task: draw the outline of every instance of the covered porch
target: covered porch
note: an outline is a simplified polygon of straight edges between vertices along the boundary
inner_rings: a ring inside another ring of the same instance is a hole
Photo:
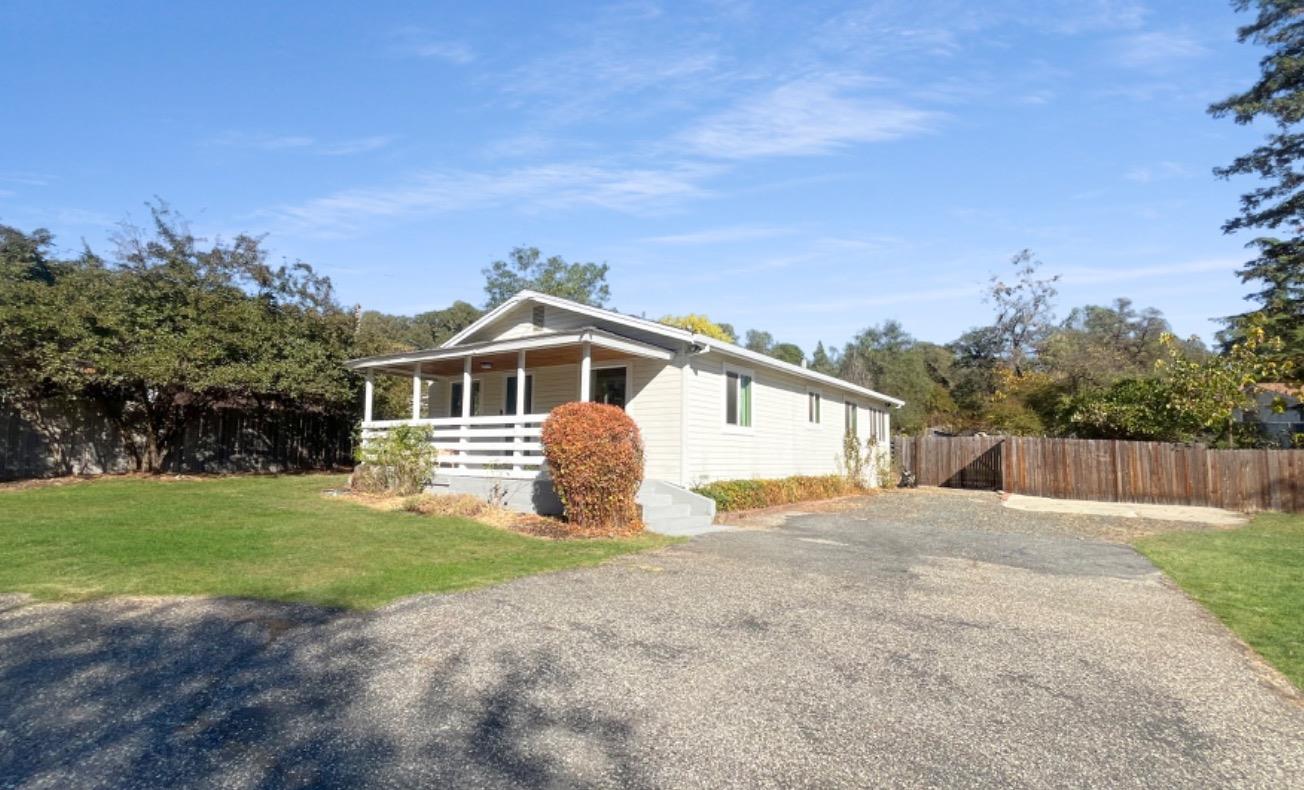
[[[356,360],[348,364],[366,375],[362,430],[363,442],[398,425],[418,425],[432,429],[434,446],[439,450],[438,475],[530,479],[546,476],[540,437],[542,423],[551,409],[569,401],[597,401],[625,408],[637,394],[633,382],[634,366],[641,360],[669,361],[674,352],[589,327],[571,332],[538,333],[527,336]],[[411,414],[401,419],[374,420],[376,376],[400,376],[411,381]]]

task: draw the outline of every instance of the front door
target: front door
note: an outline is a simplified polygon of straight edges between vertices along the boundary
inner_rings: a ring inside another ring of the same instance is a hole
[[[612,405],[624,409],[626,405],[626,375],[627,371],[625,367],[596,369],[593,374],[592,401]]]

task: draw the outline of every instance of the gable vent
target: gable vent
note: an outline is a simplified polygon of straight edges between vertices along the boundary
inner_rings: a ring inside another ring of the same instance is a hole
[[[533,307],[532,314],[532,324],[534,328],[540,329],[544,328],[545,322],[545,306],[541,305],[537,305]]]

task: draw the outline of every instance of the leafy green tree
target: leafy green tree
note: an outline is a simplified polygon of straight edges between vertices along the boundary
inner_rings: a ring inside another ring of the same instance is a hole
[[[1168,356],[1155,364],[1163,375],[1169,392],[1168,407],[1184,421],[1188,420],[1215,434],[1225,431],[1228,447],[1236,445],[1235,428],[1237,410],[1253,410],[1257,384],[1289,377],[1293,372],[1291,362],[1277,362],[1284,345],[1279,338],[1269,338],[1260,326],[1252,325],[1247,328],[1245,339],[1233,345],[1226,353],[1199,360],[1188,357],[1172,335],[1165,335],[1163,342]]]
[[[868,327],[847,344],[840,356],[838,375],[847,380],[903,399],[907,404],[894,414],[894,423],[899,431],[916,434],[935,422],[948,421],[955,410],[955,404],[946,389],[938,363],[944,364],[948,353],[933,344],[917,342],[897,321],[889,320],[879,325]]]
[[[837,375],[839,367],[836,357],[836,348],[831,355],[822,342],[818,342],[812,354],[810,366],[811,369],[827,375]]]
[[[805,358],[805,354],[800,347],[795,344],[784,342],[776,342],[774,336],[768,331],[749,329],[745,334],[743,340],[743,346],[748,349],[793,364],[801,364]]]
[[[1184,411],[1170,408],[1173,394],[1167,383],[1158,376],[1123,378],[1106,388],[1092,390],[1072,397],[1063,407],[1065,430],[1077,438],[1110,439],[1146,441],[1187,442],[1197,440],[1204,427]]]
[[[775,342],[772,334],[766,331],[760,330],[750,329],[744,334],[743,344],[746,349],[763,354],[770,354],[772,348]]]
[[[610,267],[606,264],[574,262],[569,263],[559,256],[542,259],[539,249],[532,247],[517,247],[511,251],[508,261],[498,260],[482,271],[485,277],[486,309],[492,309],[522,290],[532,290],[599,307],[604,306],[611,297],[606,277]]]
[[[11,233],[5,233],[5,268],[0,286],[0,311],[5,333],[0,349],[7,372],[0,381],[6,398],[31,414],[41,409],[33,400],[44,397],[93,403],[113,424],[142,471],[165,469],[190,415],[222,403],[265,405],[280,403],[294,408],[351,409],[357,382],[344,368],[352,333],[352,318],[336,304],[329,281],[302,263],[270,266],[257,238],[239,235],[230,243],[202,244],[164,204],[150,205],[153,225],[149,232],[128,228],[118,236],[115,259],[109,264],[88,253],[73,261],[33,261],[30,246]],[[24,237],[42,251],[48,247],[48,233]],[[19,262],[26,256],[26,274],[19,275]]]
[[[419,313],[411,319],[420,346],[424,348],[434,347],[440,345],[476,321],[483,315],[482,311],[467,302],[459,300],[446,308]]]
[[[359,311],[354,333],[351,355],[355,357],[372,356],[437,347],[483,315],[479,309],[463,301],[457,301],[447,308],[425,312],[412,316],[399,316],[376,311]],[[395,376],[379,376],[375,383],[374,409],[378,419],[395,419],[409,417],[411,410],[411,382]]]
[[[798,345],[791,343],[783,342],[773,344],[770,349],[769,355],[775,358],[792,364],[799,365],[804,361],[805,355],[802,349]]]
[[[1156,361],[1165,355],[1160,339],[1171,329],[1161,312],[1153,308],[1137,310],[1129,299],[1119,297],[1111,306],[1089,305],[1073,309],[1062,323],[1048,332],[1038,351],[1038,367],[1061,380],[1068,395],[1077,395],[1089,389],[1107,387],[1119,379],[1149,375]],[[1202,353],[1203,347],[1197,339],[1185,341],[1191,353]]]
[[[1250,242],[1260,255],[1245,264],[1238,274],[1244,283],[1259,282],[1262,289],[1246,297],[1258,307],[1249,313],[1230,317],[1223,337],[1225,350],[1244,342],[1251,327],[1259,327],[1285,342],[1279,358],[1294,363],[1298,374],[1304,375],[1304,258],[1300,249],[1304,227],[1304,177],[1299,166],[1304,153],[1304,132],[1299,128],[1304,115],[1304,28],[1304,3],[1299,0],[1232,0],[1236,11],[1258,10],[1254,21],[1238,29],[1238,40],[1269,48],[1260,62],[1260,77],[1249,89],[1209,106],[1209,112],[1215,117],[1231,116],[1238,125],[1267,121],[1276,127],[1264,143],[1213,172],[1221,178],[1246,175],[1256,176],[1263,184],[1242,196],[1240,213],[1222,226],[1227,233],[1249,228],[1285,229],[1289,234],[1284,238],[1260,237]]]
[[[657,322],[683,329],[730,343],[735,343],[737,339],[733,332],[731,327],[713,322],[708,316],[699,314],[689,314],[681,316],[669,315],[661,317]]]

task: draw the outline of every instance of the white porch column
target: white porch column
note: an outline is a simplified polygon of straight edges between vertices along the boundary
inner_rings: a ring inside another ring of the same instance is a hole
[[[462,391],[461,418],[468,419],[471,415],[472,391],[473,384],[471,375],[473,360],[469,354],[464,360],[464,366],[462,378]],[[470,443],[470,425],[463,424],[459,429],[459,452],[464,458],[469,455]],[[468,465],[459,463],[459,468],[466,469]]]
[[[471,417],[472,391],[472,357],[468,355],[464,360],[464,367],[462,379],[462,384],[463,388],[462,392],[461,415],[462,419]]]
[[[414,374],[412,380],[412,419],[416,420],[421,418],[421,390],[422,386],[421,365],[417,364],[414,370]]]
[[[591,372],[592,368],[591,353],[591,343],[585,340],[581,345],[582,352],[580,368],[580,396],[579,400],[582,402],[588,402],[591,397]]]
[[[365,378],[364,411],[363,422],[371,422],[373,418],[374,384],[374,373],[367,372]]]
[[[516,396],[515,400],[517,420],[514,427],[523,432],[525,425],[519,418],[526,414],[526,351],[522,349],[518,351],[516,370]],[[513,441],[519,444],[528,440],[526,436],[516,436]],[[524,453],[520,450],[516,450],[512,454],[519,459]],[[516,471],[520,471],[523,467],[518,464],[512,468]]]

